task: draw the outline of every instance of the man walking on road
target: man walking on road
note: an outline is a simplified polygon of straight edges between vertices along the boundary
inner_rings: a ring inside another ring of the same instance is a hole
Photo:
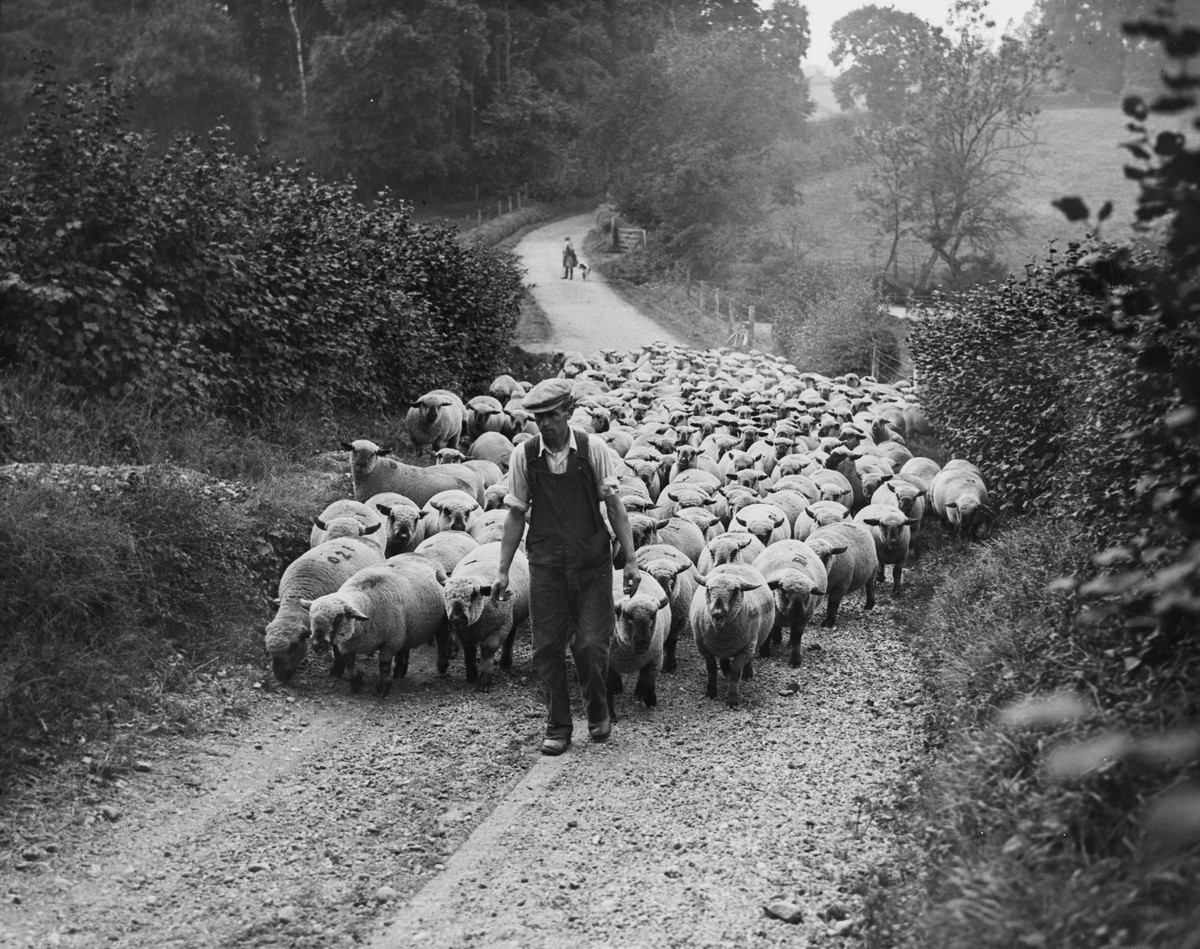
[[[573,279],[574,268],[576,267],[578,260],[576,253],[572,245],[569,235],[565,240],[562,258],[563,268],[563,278],[569,279]]]
[[[540,751],[546,755],[561,755],[570,745],[573,732],[565,652],[570,645],[584,699],[591,738],[599,743],[608,739],[611,731],[607,705],[607,674],[609,647],[615,623],[611,541],[599,507],[602,501],[624,556],[623,588],[626,595],[634,594],[641,580],[628,518],[617,492],[617,477],[605,442],[568,425],[573,406],[571,380],[556,378],[537,383],[523,399],[524,408],[533,413],[540,435],[515,447],[509,465],[510,490],[504,501],[508,509],[501,544],[500,564],[490,592],[493,599],[503,596],[509,585],[509,569],[526,527],[525,511],[530,512],[525,547],[530,569],[530,607],[534,666],[542,680],[547,707],[546,730]]]

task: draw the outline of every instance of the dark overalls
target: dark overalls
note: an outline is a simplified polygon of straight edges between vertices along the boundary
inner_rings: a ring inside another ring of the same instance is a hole
[[[551,473],[541,449],[540,436],[525,443],[530,496],[530,522],[524,545],[530,569],[530,611],[534,667],[543,681],[547,706],[547,736],[571,737],[572,724],[564,648],[570,643],[590,724],[607,719],[606,683],[609,648],[615,622],[611,541],[600,511],[600,499],[588,453],[586,434],[572,433],[579,441],[579,449],[569,452],[566,470],[561,474]]]

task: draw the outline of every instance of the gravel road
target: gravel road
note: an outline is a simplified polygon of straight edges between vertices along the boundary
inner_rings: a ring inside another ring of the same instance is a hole
[[[635,705],[630,691],[617,698],[621,718],[606,746],[579,740],[561,759],[538,755],[543,710],[530,663],[527,627],[519,636],[513,669],[499,672],[492,693],[477,693],[464,682],[461,658],[444,680],[434,673],[432,649],[416,650],[408,676],[383,701],[324,675],[324,663],[311,660],[287,689],[273,684],[266,667],[216,669],[194,684],[214,710],[203,738],[179,739],[162,722],[114,721],[109,739],[84,749],[87,757],[7,795],[0,805],[0,946],[257,947],[629,947],[854,946],[863,942],[863,883],[903,875],[889,826],[918,754],[919,677],[893,601],[883,589],[875,611],[864,612],[860,593],[845,602],[836,629],[809,631],[803,667],[794,671],[778,656],[758,663],[739,710],[705,698],[703,666],[691,642],[680,643],[679,672],[661,679],[657,710]],[[583,218],[542,229],[556,249],[566,232],[582,242]],[[139,758],[126,767],[120,752],[136,733]],[[576,736],[587,736],[583,711],[576,709]]]

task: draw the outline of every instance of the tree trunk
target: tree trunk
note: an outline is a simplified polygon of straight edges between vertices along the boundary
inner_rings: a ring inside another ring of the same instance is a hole
[[[302,115],[307,116],[307,83],[301,32],[297,20],[294,0],[287,0],[287,6],[294,37],[297,61],[299,85],[300,89]]]

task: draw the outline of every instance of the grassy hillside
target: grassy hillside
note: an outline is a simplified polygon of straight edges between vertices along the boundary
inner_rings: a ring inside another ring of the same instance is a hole
[[[1122,168],[1129,154],[1117,145],[1130,137],[1124,128],[1126,120],[1117,106],[1051,109],[1039,117],[1039,142],[1029,162],[1032,173],[1017,198],[1024,215],[1026,234],[1010,243],[1003,258],[1010,270],[1020,274],[1029,258],[1042,258],[1050,241],[1057,238],[1060,247],[1085,235],[1086,227],[1070,224],[1050,204],[1063,195],[1080,195],[1093,209],[1112,199],[1115,208],[1106,235],[1117,239],[1128,235],[1136,197],[1136,184],[1124,177]],[[821,175],[803,184],[804,203],[796,214],[812,248],[808,260],[859,264],[875,262],[882,265],[887,246],[863,214],[864,208],[854,197],[854,185],[866,175],[865,166],[854,166]],[[926,256],[924,246],[913,240],[902,245],[901,270],[908,273]]]

